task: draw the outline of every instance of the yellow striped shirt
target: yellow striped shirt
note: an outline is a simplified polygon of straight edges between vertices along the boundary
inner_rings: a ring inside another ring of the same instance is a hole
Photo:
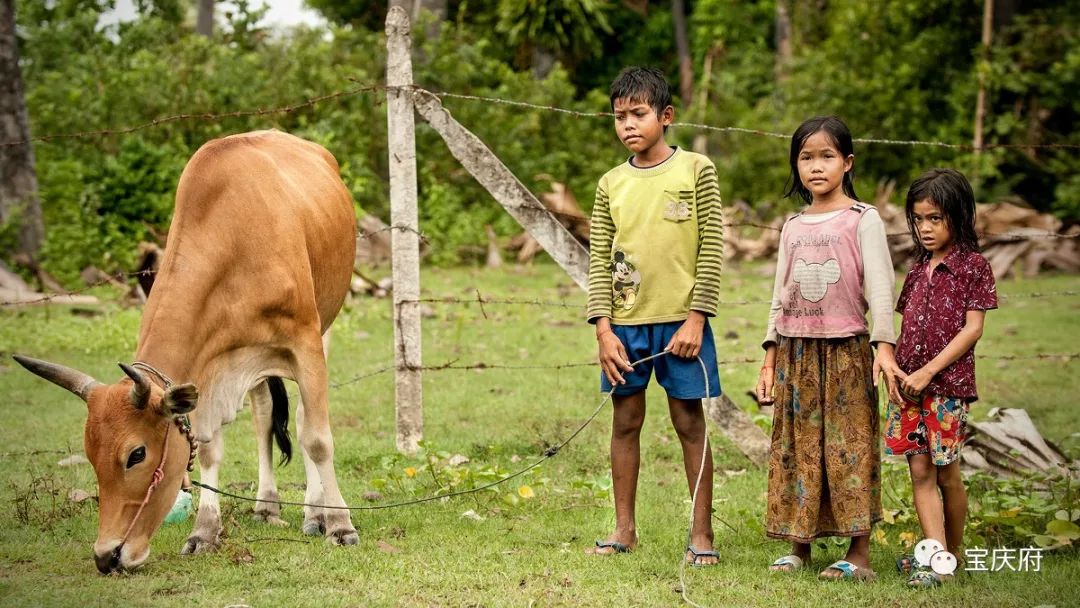
[[[610,317],[615,324],[633,325],[684,320],[692,309],[713,317],[716,313],[724,250],[723,218],[716,171],[712,162],[705,156],[676,148],[672,156],[657,166],[641,169],[626,162],[608,172],[599,181],[592,215],[587,319],[594,323],[599,317]]]

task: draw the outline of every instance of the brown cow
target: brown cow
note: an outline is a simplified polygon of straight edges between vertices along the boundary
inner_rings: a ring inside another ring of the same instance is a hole
[[[296,423],[307,476],[306,503],[344,506],[333,465],[333,444],[328,415],[328,382],[323,338],[346,298],[354,256],[355,239],[353,202],[332,155],[320,146],[278,131],[262,131],[216,139],[202,146],[186,165],[178,186],[175,211],[161,268],[143,314],[134,365],[122,366],[127,377],[112,385],[101,384],[79,371],[24,357],[15,357],[27,369],[71,391],[87,402],[84,448],[98,478],[100,521],[94,551],[97,568],[104,573],[140,566],[148,557],[150,539],[168,512],[184,478],[190,447],[178,419],[189,413],[194,437],[200,444],[201,482],[218,487],[218,469],[223,457],[222,425],[232,422],[250,391],[258,439],[259,499],[277,499],[270,449],[274,428],[287,457],[287,401],[280,378],[294,379],[299,385],[302,403],[297,407]],[[182,548],[185,554],[217,548],[221,527],[218,495],[203,491],[194,529]],[[356,544],[359,539],[346,510],[305,508],[304,533],[325,535],[334,544]],[[276,504],[257,503],[256,518],[282,525]],[[155,466],[161,469],[160,484],[154,483]]]

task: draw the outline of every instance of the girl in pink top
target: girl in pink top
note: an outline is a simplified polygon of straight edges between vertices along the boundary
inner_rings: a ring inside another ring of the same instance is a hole
[[[775,403],[770,456],[766,524],[767,536],[792,542],[792,553],[776,560],[769,569],[786,573],[801,569],[809,562],[812,540],[825,536],[843,536],[852,538],[846,556],[821,570],[820,578],[870,579],[875,575],[869,564],[869,537],[872,525],[881,519],[880,488],[880,450],[877,387],[878,374],[885,373],[890,393],[897,394],[892,309],[894,276],[883,223],[874,207],[858,202],[851,179],[854,158],[851,134],[842,120],[832,116],[808,119],[793,134],[790,153],[792,183],[787,195],[798,194],[809,206],[786,223],[782,231],[765,347],[766,353],[757,388],[759,403]],[[869,310],[873,323],[871,332],[865,316]]]

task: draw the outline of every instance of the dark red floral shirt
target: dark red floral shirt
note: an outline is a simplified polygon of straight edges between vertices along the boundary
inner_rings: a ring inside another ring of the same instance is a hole
[[[928,257],[916,263],[908,273],[895,310],[903,315],[901,331],[896,350],[897,363],[904,372],[910,374],[924,366],[940,353],[965,325],[967,310],[988,310],[997,308],[996,286],[991,266],[983,256],[977,252],[955,249],[934,269],[932,278],[927,277]],[[974,352],[974,347],[934,377],[925,390],[933,394],[973,401],[977,399]]]

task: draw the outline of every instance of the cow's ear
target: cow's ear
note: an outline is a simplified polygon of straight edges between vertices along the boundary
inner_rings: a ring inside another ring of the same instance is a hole
[[[162,403],[162,407],[164,412],[167,416],[187,414],[196,408],[198,400],[198,391],[195,384],[185,383],[171,386],[166,390]]]

